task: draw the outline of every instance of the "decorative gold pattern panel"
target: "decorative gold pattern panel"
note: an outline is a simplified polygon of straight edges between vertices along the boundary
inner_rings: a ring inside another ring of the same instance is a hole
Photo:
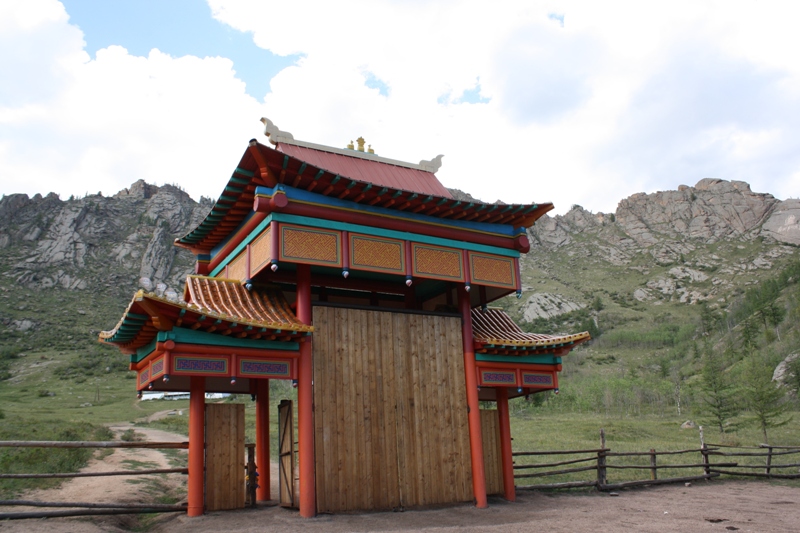
[[[341,267],[341,232],[283,224],[280,226],[281,232],[281,241],[280,260],[284,261]]]
[[[251,276],[253,276],[268,265],[272,258],[271,241],[270,237],[272,229],[270,226],[255,239],[250,243]]]
[[[415,243],[413,243],[413,253],[414,263],[413,276],[456,281],[464,281],[464,275],[462,267],[462,255],[459,250]]]
[[[227,273],[227,279],[234,279],[242,281],[247,278],[246,264],[247,256],[246,251],[242,251],[234,260],[229,263]]]
[[[350,234],[350,267],[354,269],[405,274],[404,245],[403,241],[391,239],[387,239],[355,234]]]
[[[514,262],[512,258],[469,252],[470,268],[471,279],[474,284],[516,289],[516,270]]]

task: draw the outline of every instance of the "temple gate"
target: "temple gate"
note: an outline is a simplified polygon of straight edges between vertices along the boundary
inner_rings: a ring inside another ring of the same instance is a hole
[[[299,481],[281,480],[281,502],[298,505],[301,516],[310,517],[321,511],[392,508],[472,500],[480,507],[487,507],[487,493],[501,492],[507,500],[515,500],[508,399],[557,389],[562,357],[590,337],[587,333],[558,336],[525,333],[502,311],[487,304],[510,294],[522,295],[519,257],[530,250],[526,229],[551,208],[552,204],[492,204],[456,199],[435,177],[442,156],[415,164],[384,158],[364,149],[363,138],[343,150],[301,141],[262,118],[272,148],[252,139],[216,203],[201,224],[174,244],[191,250],[197,259],[196,274],[188,277],[182,295],[145,280],[114,330],[102,332],[99,339],[129,355],[139,390],[190,391],[188,515],[195,516],[224,505],[237,506],[240,495],[219,479],[208,451],[228,449],[208,439],[205,392],[249,393],[256,403],[256,461],[260,476],[257,500],[269,500],[269,379],[290,379],[297,387]],[[482,412],[478,401],[495,402],[497,409]],[[227,440],[239,442],[239,429],[229,428]],[[281,464],[295,451],[283,443]],[[231,502],[217,503],[217,494],[231,495]]]

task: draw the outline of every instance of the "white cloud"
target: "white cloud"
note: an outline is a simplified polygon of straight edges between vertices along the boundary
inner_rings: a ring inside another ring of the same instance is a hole
[[[259,134],[260,105],[244,93],[244,84],[234,76],[231,61],[224,58],[171,57],[153,49],[147,57],[132,56],[123,48],[114,46],[98,51],[94,61],[83,50],[82,33],[68,22],[66,13],[58,2],[42,2],[32,11],[28,0],[17,5],[4,5],[0,20],[21,19],[4,38],[1,57],[14,80],[13,91],[4,93],[0,105],[0,179],[3,193],[20,192],[30,193],[54,191],[64,196],[99,192],[111,195],[140,178],[156,183],[177,183],[194,196],[218,194],[244,150],[248,139]],[[16,55],[27,59],[8,66]]]
[[[216,196],[252,136],[262,139],[257,118],[267,116],[300,139],[339,147],[362,134],[380,155],[411,161],[446,155],[439,177],[447,186],[460,188],[487,201],[553,201],[562,213],[575,202],[595,211],[613,211],[617,201],[635,192],[671,189],[707,176],[750,181],[754,189],[785,196],[793,194],[800,158],[799,64],[794,57],[800,41],[786,3],[688,2],[500,1],[488,8],[485,2],[314,1],[208,0],[220,22],[253,35],[256,44],[278,54],[302,54],[304,59],[276,75],[262,104],[247,96],[229,61],[223,58],[171,57],[154,50],[146,57],[137,57],[116,46],[100,51],[94,61],[83,51],[82,35],[55,0],[29,0],[0,6],[0,70],[13,73],[14,85],[0,88],[0,192],[112,193],[138,179],[178,183],[192,194]],[[481,103],[466,103],[460,96],[480,85]]]

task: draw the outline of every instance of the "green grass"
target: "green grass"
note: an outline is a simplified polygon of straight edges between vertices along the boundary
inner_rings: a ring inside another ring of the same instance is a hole
[[[614,452],[674,451],[700,448],[699,429],[680,429],[681,424],[688,418],[645,416],[622,418],[610,418],[585,414],[547,413],[533,408],[521,410],[518,401],[512,401],[512,408],[517,410],[511,417],[512,447],[514,452],[557,450],[591,450],[600,448],[600,428],[605,430],[607,448]],[[734,433],[722,433],[705,427],[705,442],[733,446],[758,446],[761,442],[760,430],[752,426],[744,426]],[[596,479],[596,470],[554,476],[517,479],[517,485],[539,484]],[[771,445],[800,445],[800,425],[791,424],[770,430]],[[587,453],[570,455],[519,457],[514,460],[516,465],[550,463],[597,456]],[[649,478],[649,470],[622,470],[608,469],[608,483]],[[658,457],[658,464],[693,464],[701,462],[701,454],[693,453]],[[658,472],[659,478],[680,477],[702,474],[702,468],[688,469],[663,469]],[[649,457],[613,457],[608,459],[609,465],[649,465]],[[737,462],[741,464],[764,465],[764,458],[738,458],[712,457],[711,462]],[[518,474],[596,465],[595,461],[540,469],[518,470]],[[791,455],[773,459],[774,464],[799,462]],[[790,483],[800,486],[800,480]]]
[[[26,351],[24,356],[10,360],[11,378],[0,383],[0,405],[7,416],[29,417],[33,420],[48,418],[77,422],[88,421],[99,424],[128,421],[149,415],[159,410],[171,408],[186,408],[188,402],[172,402],[166,407],[159,403],[137,401],[134,381],[129,378],[133,373],[126,371],[105,370],[104,365],[97,374],[77,378],[69,372],[64,374],[61,369],[73,368],[87,357],[85,350],[58,351],[48,350],[44,351]],[[125,361],[126,357],[115,353],[115,358]]]

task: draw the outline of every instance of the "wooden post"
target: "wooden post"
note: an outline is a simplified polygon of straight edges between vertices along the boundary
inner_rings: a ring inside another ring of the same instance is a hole
[[[247,473],[247,493],[249,502],[251,507],[255,507],[257,504],[257,499],[258,483],[259,479],[257,473],[257,468],[255,459],[256,451],[252,445],[248,445],[246,449],[248,458],[246,471]],[[267,462],[267,469],[269,466]]]
[[[607,483],[606,472],[606,442],[604,429],[600,428],[600,438],[601,442],[600,449],[597,454],[597,479],[598,489],[602,489]]]
[[[312,347],[310,337],[305,337],[301,343],[298,368],[298,433],[299,489],[299,510],[302,517],[314,517],[316,512],[315,462],[314,451],[313,400],[313,376]],[[297,269],[297,319],[304,324],[312,324],[310,265],[298,264]]]
[[[486,489],[481,427],[473,337],[469,293],[459,288],[458,293],[459,308],[462,316],[462,338],[463,346],[469,430],[474,500],[478,508],[488,508]]]
[[[269,381],[266,379],[256,379],[256,390],[256,464],[258,471],[258,478],[257,501],[267,501],[271,499],[270,494],[270,471],[269,448]]]
[[[509,501],[515,501],[515,490],[511,439],[510,422],[508,400],[508,389],[504,387],[496,387],[496,392],[497,406],[499,421],[502,466],[504,489],[504,498]]]
[[[707,447],[704,441],[704,434],[703,427],[699,425],[699,430],[701,445],[701,450],[702,460],[704,475],[709,476],[710,474],[710,469],[708,452]],[[709,480],[712,478],[706,478]]]
[[[650,463],[651,467],[650,472],[651,476],[651,480],[657,480],[657,459],[655,449],[650,449]]]
[[[771,470],[772,452],[773,448],[770,446],[768,446],[768,452],[766,460],[766,466],[765,473],[767,474],[768,478],[771,478]]]
[[[187,516],[201,516],[204,512],[204,488],[205,420],[205,378],[192,376],[190,380],[189,429],[188,486],[188,497]]]

